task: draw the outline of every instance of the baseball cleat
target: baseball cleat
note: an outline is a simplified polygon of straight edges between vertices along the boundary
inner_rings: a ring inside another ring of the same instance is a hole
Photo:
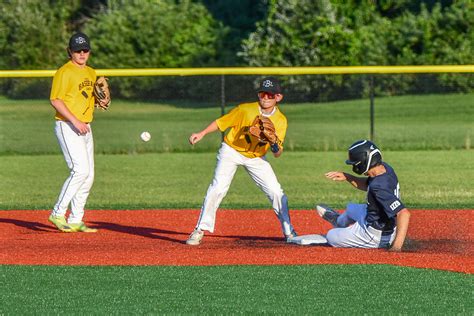
[[[187,241],[186,240],[186,244],[191,245],[198,245],[200,244],[202,239],[204,236],[204,232],[199,229],[195,229],[190,235]]]
[[[316,210],[319,215],[325,220],[332,224],[334,226],[332,227],[337,227],[337,220],[340,215],[339,213],[338,213],[328,206],[324,204],[319,204],[317,205],[316,206]]]
[[[48,219],[48,221],[52,223],[58,229],[63,232],[72,232],[72,231],[71,227],[67,224],[65,217],[66,216],[57,215],[59,216],[51,215],[50,215]]]
[[[94,233],[98,231],[98,229],[88,227],[83,223],[85,222],[82,222],[78,223],[71,223],[67,225],[70,226],[72,232],[81,232],[90,233]]]

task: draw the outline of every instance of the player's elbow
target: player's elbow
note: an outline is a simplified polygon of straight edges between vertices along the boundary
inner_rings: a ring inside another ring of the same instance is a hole
[[[397,215],[397,226],[401,227],[405,227],[405,229],[408,227],[410,220],[411,213],[405,208],[404,207]]]
[[[51,99],[50,102],[51,106],[55,109],[59,109],[58,108],[60,105],[62,101],[59,99]]]
[[[399,217],[400,215],[406,218],[407,219],[409,219],[411,215],[411,213],[407,210],[409,209],[405,208],[401,210],[398,214]]]

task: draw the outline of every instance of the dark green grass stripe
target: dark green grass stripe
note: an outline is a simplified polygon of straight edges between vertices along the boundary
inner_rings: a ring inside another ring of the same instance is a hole
[[[155,154],[133,155],[96,155],[96,173],[95,182],[87,203],[87,209],[155,209],[160,208],[183,209],[190,208],[199,209],[207,189],[212,179],[216,162],[216,153],[210,154]],[[410,209],[473,209],[474,189],[468,180],[474,179],[473,151],[395,152],[389,151],[384,153],[384,159],[395,168],[401,185],[401,194],[404,204]],[[338,183],[325,179],[324,173],[331,170],[352,171],[344,162],[347,157],[347,152],[327,152],[299,153],[287,152],[280,159],[268,158],[289,199],[290,209],[312,209],[316,203],[324,202],[341,209],[345,207],[347,202],[362,203],[366,200],[366,193],[355,189],[346,183]],[[62,156],[22,156],[0,157],[2,187],[0,202],[0,209],[51,209],[68,174],[65,162]],[[255,185],[243,168],[238,169],[229,191],[220,207],[224,209],[268,209],[270,205],[267,198]]]
[[[451,272],[380,265],[304,265],[300,266],[227,266],[193,267],[160,266],[138,267],[16,266],[0,266],[1,301],[0,314],[165,314],[293,314],[427,314],[472,314],[474,310],[472,300],[473,279],[472,275]]]

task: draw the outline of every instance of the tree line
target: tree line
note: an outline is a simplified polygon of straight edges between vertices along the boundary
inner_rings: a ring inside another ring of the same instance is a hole
[[[74,31],[82,31],[90,36],[92,44],[91,65],[96,68],[137,68],[262,66],[331,66],[473,64],[474,22],[474,7],[470,0],[378,0],[348,0],[246,0],[236,1],[214,0],[99,0],[11,0],[2,2],[0,13],[0,69],[56,69],[67,60],[65,48],[69,37]],[[367,97],[369,81],[366,75],[321,75],[317,76],[285,76],[284,83],[287,93],[294,101],[328,100]],[[218,87],[217,78],[202,80],[183,78],[176,80],[160,77],[139,78],[121,77],[112,79],[116,97],[140,99],[173,99],[178,91],[181,98],[203,99],[208,98],[209,81]],[[377,94],[435,93],[460,91],[468,92],[474,89],[473,74],[440,74],[436,75],[392,75],[376,76],[375,89]],[[47,97],[51,79],[3,79],[0,83],[0,94],[15,98]],[[227,98],[236,99],[247,87],[249,78],[236,76],[227,78]]]

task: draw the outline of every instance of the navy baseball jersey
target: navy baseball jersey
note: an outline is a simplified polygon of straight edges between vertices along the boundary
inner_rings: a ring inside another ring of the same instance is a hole
[[[368,177],[367,210],[367,215],[366,220],[368,225],[374,228],[382,231],[386,234],[392,233],[396,224],[396,214],[405,207],[400,199],[400,189],[398,179],[392,167],[383,162],[386,172],[375,177]]]

